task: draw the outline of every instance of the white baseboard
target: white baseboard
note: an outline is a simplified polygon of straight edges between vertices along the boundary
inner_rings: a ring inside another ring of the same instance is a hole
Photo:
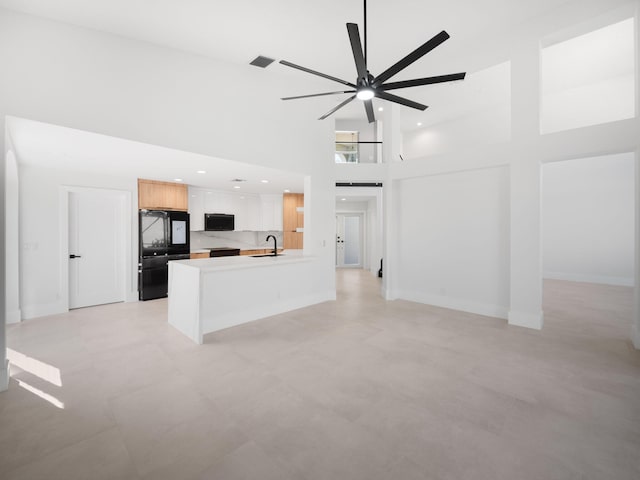
[[[6,323],[9,324],[13,324],[20,323],[21,319],[22,319],[22,315],[20,310],[15,310],[17,311],[7,312]]]
[[[521,312],[509,311],[508,316],[508,321],[509,325],[517,326],[527,328],[538,330],[541,330],[544,322],[544,316],[543,312],[535,313],[525,312]]]
[[[135,302],[139,301],[139,294],[137,290],[136,291],[128,292],[126,296],[125,301],[126,303]]]
[[[634,279],[631,277],[620,277],[584,274],[561,272],[545,271],[543,274],[543,278],[548,279],[560,280],[577,282],[601,284],[620,286],[634,286]]]
[[[44,316],[53,315],[64,313],[68,312],[68,308],[60,302],[55,303],[36,305],[24,306],[22,309],[22,319],[30,319]]]
[[[8,389],[9,381],[9,364],[8,360],[5,360],[4,365],[0,366],[0,392],[5,391]]]
[[[412,291],[400,291],[397,298],[435,306],[445,308],[486,316],[507,319],[507,307],[492,304],[488,304],[446,296]]]

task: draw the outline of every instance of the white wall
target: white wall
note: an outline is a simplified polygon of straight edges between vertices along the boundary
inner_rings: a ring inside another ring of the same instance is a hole
[[[494,316],[506,318],[509,302],[509,173],[506,167],[479,170],[409,179],[400,182],[400,202],[397,213],[401,225],[397,236],[402,239],[398,249],[397,294],[399,298]]]
[[[311,177],[305,187],[305,237],[305,252],[316,255],[324,273],[315,285],[329,297],[336,291],[332,249],[334,223],[333,144],[333,123],[316,121],[317,113],[304,102],[281,102],[282,93],[292,86],[290,76],[281,76],[274,71],[220,63],[208,58],[0,9],[0,63],[9,75],[0,75],[0,127],[4,126],[5,114],[223,158],[298,172]],[[132,189],[132,179],[104,179],[51,172],[50,178],[26,168],[21,172],[22,232],[22,300],[25,317],[55,313],[60,305],[60,290],[57,228],[57,187],[62,184]],[[33,201],[38,201],[45,210],[56,213],[43,219],[43,213],[35,208]]]
[[[506,61],[467,74],[464,81],[443,86],[436,97],[430,101],[430,108],[424,112],[423,126],[417,126],[403,137],[403,158],[411,159],[468,149],[474,147],[505,143],[510,140],[511,129],[510,88],[511,67],[510,62]]]
[[[127,191],[131,193],[133,201],[130,220],[131,233],[126,243],[130,244],[126,286],[127,298],[137,300],[137,253],[138,249],[137,230],[137,181],[133,178],[121,178],[95,174],[70,172],[53,169],[44,169],[21,165],[19,169],[20,183],[20,197],[21,277],[20,275],[22,315],[24,319],[63,312],[67,310],[66,286],[61,283],[68,265],[68,258],[61,254],[61,242],[65,232],[61,231],[61,216],[65,213],[60,211],[60,190],[62,186],[76,186],[100,188]]]
[[[19,256],[17,255],[19,243],[19,183],[17,159],[13,150],[10,149],[6,158],[6,181],[5,185],[6,207],[6,231],[5,233],[7,254],[5,266],[6,270],[6,280],[5,284],[6,292],[6,307],[7,323],[16,323],[20,321],[21,315],[19,297]],[[11,145],[11,138],[7,134],[7,144]]]
[[[633,14],[629,11],[627,19],[580,35],[574,36],[541,49],[540,55],[541,91],[541,104],[540,129],[543,134],[630,118],[635,115],[634,52],[634,25]]]
[[[462,287],[469,285],[468,291],[462,291],[458,304],[465,303],[478,313],[487,312],[483,305],[473,305],[474,297],[495,298],[499,310],[507,304],[509,324],[539,329],[543,324],[542,289],[541,163],[638,150],[640,125],[638,117],[544,135],[540,135],[540,46],[543,40],[562,32],[563,38],[569,38],[568,31],[586,32],[634,15],[637,23],[638,1],[613,0],[606,2],[584,0],[566,2],[548,13],[514,28],[511,41],[495,50],[489,57],[480,44],[475,51],[476,58],[471,61],[479,69],[500,61],[510,61],[511,83],[510,140],[506,143],[472,145],[462,127],[458,133],[452,128],[445,145],[438,147],[442,153],[433,156],[427,142],[418,139],[416,134],[405,135],[405,163],[390,166],[391,184],[399,186],[392,193],[400,198],[401,205],[394,204],[389,222],[397,224],[387,233],[394,246],[386,251],[404,258],[390,265],[385,264],[385,271],[390,270],[391,283],[387,286],[387,298],[409,297],[404,291],[413,288],[409,280],[419,280],[418,272],[429,272],[432,260],[455,266],[452,270],[460,275],[467,268],[475,276],[472,266],[460,265],[458,253],[467,254],[454,235],[440,234],[437,244],[443,246],[442,259],[419,258],[411,265],[407,252],[413,252],[417,245],[414,236],[425,232],[411,227],[414,217],[404,213],[406,200],[422,201],[431,221],[437,225],[446,221],[434,215],[429,200],[435,201],[426,189],[428,180],[423,181],[425,193],[419,194],[420,186],[413,185],[413,197],[407,188],[418,181],[416,177],[427,177],[450,172],[479,172],[489,167],[506,165],[509,172],[506,188],[509,198],[506,203],[509,221],[507,269],[493,277],[493,292],[487,292],[484,287],[462,279]],[[435,278],[431,284],[421,283],[411,297],[427,303],[454,303],[434,289],[438,286]],[[636,304],[634,312],[635,343],[640,345],[640,297],[636,290]],[[491,202],[493,192],[472,190],[481,206]],[[640,36],[635,34],[635,64],[639,64]],[[448,120],[429,128],[446,130]],[[482,238],[486,238],[486,226],[476,225]],[[449,211],[449,204],[439,204],[442,212]],[[635,277],[640,276],[639,263],[636,258]],[[634,95],[634,109],[637,113],[638,96]],[[634,80],[634,89],[638,91],[638,76]],[[443,279],[448,280],[447,271],[442,268]],[[506,304],[501,296],[506,293],[508,297]]]
[[[543,262],[545,278],[632,286],[634,282],[634,253],[635,161],[633,153],[622,154],[549,163],[543,166],[542,192],[543,206]]]
[[[462,150],[467,148],[508,142],[510,138],[510,103],[502,103],[491,108],[469,113],[461,117],[433,125],[426,128],[417,129],[404,135],[403,154],[404,159],[420,158],[428,156]]]

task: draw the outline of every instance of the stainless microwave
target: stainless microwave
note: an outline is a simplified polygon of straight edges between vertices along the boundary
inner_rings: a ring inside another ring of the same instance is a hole
[[[205,213],[204,223],[205,231],[233,231],[235,228],[235,220],[233,214]]]

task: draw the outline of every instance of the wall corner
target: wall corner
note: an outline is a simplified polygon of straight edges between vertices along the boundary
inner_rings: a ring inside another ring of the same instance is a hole
[[[531,329],[540,330],[542,329],[544,321],[544,313],[541,311],[537,313],[509,311],[508,316],[508,324],[514,326],[522,327]]]

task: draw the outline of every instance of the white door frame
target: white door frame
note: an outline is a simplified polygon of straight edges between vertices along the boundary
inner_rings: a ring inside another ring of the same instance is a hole
[[[60,248],[59,252],[60,268],[60,303],[65,311],[69,311],[69,269],[68,265],[69,259],[69,197],[71,193],[90,192],[110,192],[120,197],[123,202],[119,220],[121,228],[124,234],[120,240],[121,244],[119,246],[123,254],[121,260],[122,284],[121,301],[127,302],[127,292],[131,289],[130,276],[129,260],[131,256],[131,222],[127,215],[131,210],[131,192],[124,190],[86,187],[66,186],[60,186],[59,194],[60,216]]]
[[[366,264],[365,258],[366,260],[367,250],[366,252],[367,242],[366,226],[367,216],[365,211],[336,211],[336,232],[337,230],[337,220],[339,216],[360,216],[360,263],[357,265],[337,265],[337,252],[336,250],[335,260],[336,268],[359,268],[364,269]],[[334,242],[338,239],[336,238]]]

